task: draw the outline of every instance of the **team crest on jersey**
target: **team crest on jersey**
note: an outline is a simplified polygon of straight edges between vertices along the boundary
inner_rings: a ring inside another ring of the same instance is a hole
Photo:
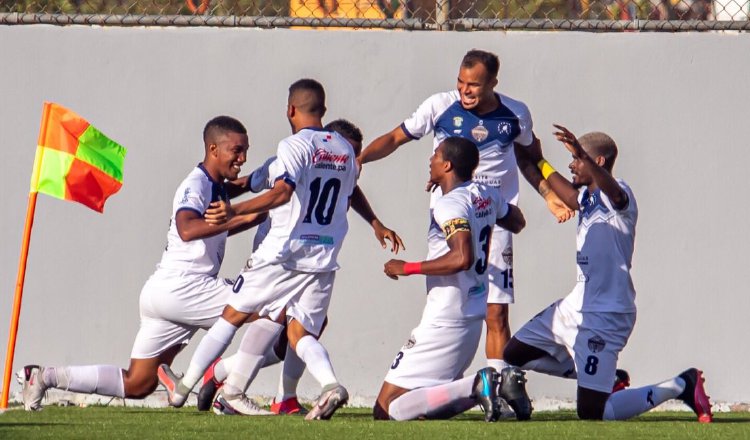
[[[446,240],[455,233],[461,231],[470,231],[470,225],[467,219],[460,218],[456,218],[448,221],[443,224],[442,229],[446,238]]]
[[[605,348],[606,344],[606,342],[599,336],[594,336],[588,340],[588,347],[591,352],[596,353],[600,352]]]
[[[458,128],[459,127],[461,127],[463,122],[463,118],[460,116],[456,116],[454,117],[453,118],[453,125]]]
[[[406,343],[404,344],[403,349],[409,349],[413,348],[416,343],[416,339],[415,338],[413,335],[410,335],[410,337]]]
[[[502,258],[505,263],[510,267],[512,267],[513,263],[513,254],[512,249],[509,245],[509,247],[506,247],[502,253]]]
[[[510,136],[511,134],[511,125],[509,122],[505,121],[501,121],[498,125],[498,132],[501,134]]]
[[[480,125],[479,125],[475,127],[471,130],[472,137],[478,142],[483,142],[488,137],[489,133],[489,132],[486,127],[482,126],[482,121],[480,121]]]

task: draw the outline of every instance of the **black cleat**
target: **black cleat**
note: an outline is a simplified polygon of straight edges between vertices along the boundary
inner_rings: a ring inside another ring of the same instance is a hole
[[[473,385],[473,391],[472,396],[485,412],[485,422],[496,422],[500,416],[500,407],[498,399],[497,391],[499,387],[499,375],[495,369],[491,367],[487,367],[477,371]]]
[[[505,367],[500,374],[500,379],[499,396],[507,402],[516,414],[517,421],[530,420],[533,409],[531,402],[525,388],[526,379],[525,374],[522,370],[516,367]]]

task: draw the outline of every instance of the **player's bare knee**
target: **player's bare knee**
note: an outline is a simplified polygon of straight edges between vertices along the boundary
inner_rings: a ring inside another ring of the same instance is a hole
[[[133,399],[142,399],[148,396],[154,392],[158,385],[158,380],[156,376],[150,377],[142,375],[133,377],[127,375],[123,377],[124,381],[124,391],[125,397]]]

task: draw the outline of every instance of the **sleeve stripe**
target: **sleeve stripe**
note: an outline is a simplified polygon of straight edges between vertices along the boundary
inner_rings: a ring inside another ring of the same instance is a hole
[[[273,181],[276,182],[282,180],[289,185],[294,189],[296,189],[296,182],[293,181],[287,172],[279,176]]]
[[[400,127],[406,135],[408,137],[413,140],[417,140],[421,138],[414,135],[406,128],[405,123],[401,123]]]
[[[184,211],[190,211],[194,212],[200,216],[202,217],[203,215],[203,213],[194,208],[190,207],[180,207],[175,213],[175,218],[179,212]]]

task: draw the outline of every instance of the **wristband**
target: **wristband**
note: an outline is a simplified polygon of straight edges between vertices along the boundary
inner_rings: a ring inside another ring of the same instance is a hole
[[[537,166],[541,172],[544,179],[546,180],[553,173],[557,171],[544,159],[541,159],[537,164]]]
[[[421,267],[422,263],[420,262],[409,262],[405,263],[403,268],[406,275],[421,274]]]

